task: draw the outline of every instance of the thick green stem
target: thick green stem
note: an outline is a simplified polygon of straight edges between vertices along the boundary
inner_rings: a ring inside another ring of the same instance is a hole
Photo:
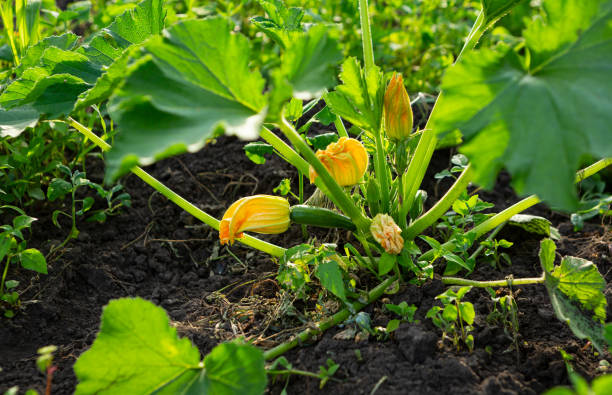
[[[284,159],[289,163],[298,169],[298,171],[308,176],[310,165],[303,158],[281,139],[276,134],[264,127],[259,135],[276,150],[280,155]],[[315,181],[315,185],[332,200],[335,205],[339,207],[339,203],[334,198],[331,194],[327,192],[327,189],[321,179],[317,178]]]
[[[370,23],[368,4],[368,0],[359,0],[360,21],[361,25],[362,35],[362,43],[363,47],[364,61],[366,72],[373,68],[375,64],[374,59],[373,46]]]
[[[217,230],[219,229],[219,221],[194,205],[173,191],[158,180],[136,165],[131,171],[145,182],[161,193],[161,194],[180,207],[204,223]],[[244,235],[246,236],[236,239],[240,242],[276,257],[282,257],[286,249],[248,235]],[[92,131],[73,119],[69,117],[69,123],[104,151],[110,150],[111,146],[92,132]]]
[[[295,167],[303,174],[309,174],[309,164],[303,158],[281,139],[274,133],[267,128],[263,127],[260,133],[260,137],[272,146],[280,155],[284,159],[289,163]]]
[[[312,337],[346,320],[351,314],[351,310],[344,308],[329,318],[314,324],[314,328],[309,328],[301,332],[291,340],[281,344],[263,353],[265,360],[272,360],[286,352],[305,342]],[[386,289],[398,278],[394,277],[389,277],[368,293],[366,303],[356,302],[352,304],[353,312],[359,311],[368,305],[372,303],[381,297]]]
[[[385,150],[382,139],[382,131],[379,130],[375,135],[376,147],[375,158],[375,167],[377,179],[380,187],[382,208],[383,213],[389,213],[390,207],[390,190],[388,174],[388,163],[387,163]]]
[[[585,168],[581,170],[576,173],[575,183],[578,183],[602,170],[608,166],[612,165],[612,158],[604,158]]]
[[[542,201],[536,195],[532,195],[518,202],[483,222],[468,232],[467,235],[475,235],[475,240],[490,231],[506,222],[513,216]],[[601,170],[612,164],[612,158],[605,158],[581,170],[576,173],[575,184],[595,174]],[[420,257],[420,260],[428,260],[433,257],[434,251],[430,250]],[[454,244],[450,241],[442,245],[445,248],[452,248]],[[467,168],[463,171],[466,172]]]
[[[406,231],[406,239],[412,240],[439,219],[443,215],[447,212],[447,211],[457,199],[466,189],[473,176],[473,171],[470,164],[468,166],[448,191],[429,211],[420,217],[410,225]]]
[[[479,281],[453,277],[442,277],[442,282],[448,285],[469,286],[485,288],[488,287],[501,287],[510,285],[518,285],[539,284],[544,282],[544,276],[540,277],[532,278],[508,279],[489,281]]]
[[[341,117],[336,115],[334,122],[337,131],[339,136],[342,137],[349,137],[348,133],[342,121]]]
[[[321,162],[295,129],[286,119],[283,119],[280,125],[281,130],[298,151],[308,162],[313,167],[317,174],[317,178],[321,180],[327,190],[329,196],[343,213],[350,217],[353,222],[360,230],[365,231],[369,228],[370,220],[364,216],[361,210],[357,207],[353,201],[338,184],[330,174],[326,167]]]
[[[407,183],[406,187],[407,191],[401,213],[402,216],[407,215],[414,201],[415,195],[421,184],[438,141],[436,134],[431,128],[431,121],[434,117],[437,106],[444,92],[441,92],[435,102],[418,144],[408,168],[406,177]],[[481,12],[478,17],[473,26],[464,45],[455,62],[458,62],[463,54],[475,46],[485,30],[483,13]]]

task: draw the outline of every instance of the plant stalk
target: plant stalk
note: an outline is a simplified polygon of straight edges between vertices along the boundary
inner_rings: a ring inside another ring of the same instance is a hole
[[[313,328],[309,328],[301,332],[291,340],[264,352],[264,360],[271,360],[294,348],[300,344],[305,342],[314,336],[346,320],[351,315],[351,311],[347,307],[332,316],[315,324]],[[369,292],[366,303],[356,302],[352,305],[354,312],[361,310],[366,306],[372,303],[381,297],[386,289],[398,278],[395,277],[389,277]]]
[[[280,124],[280,129],[294,146],[297,150],[308,162],[314,169],[329,193],[328,195],[347,216],[349,216],[358,229],[364,231],[368,229],[370,221],[355,204],[352,200],[338,184],[312,150],[306,143],[295,129],[287,120],[283,118]]]
[[[309,164],[303,158],[281,139],[274,133],[267,128],[263,127],[260,133],[260,137],[270,144],[280,155],[284,159],[289,163],[295,167],[303,174],[309,174]]]
[[[388,175],[388,170],[384,146],[382,140],[382,132],[380,129],[375,135],[376,146],[375,159],[375,167],[377,179],[380,186],[381,195],[382,211],[384,213],[389,213],[390,207],[390,189]]]
[[[487,281],[482,281],[470,280],[461,278],[453,277],[442,277],[442,282],[447,285],[470,286],[483,288],[490,287],[500,287],[507,286],[510,284],[514,285],[518,285],[539,284],[544,283],[545,277],[541,275],[541,277],[530,278],[510,279]]]
[[[416,193],[421,184],[438,142],[436,134],[431,127],[431,121],[434,117],[437,105],[443,95],[442,91],[438,96],[422,133],[407,171],[407,192],[401,214],[402,216],[407,215],[414,201]],[[482,11],[473,25],[466,41],[455,61],[456,64],[467,50],[473,49],[484,32],[485,28],[483,21],[484,15]]]
[[[338,133],[339,137],[349,137],[348,133],[344,125],[340,116],[336,115],[335,119],[334,120],[334,124]]]
[[[360,24],[361,24],[364,61],[366,73],[370,70],[375,66],[374,58],[372,37],[371,33],[369,13],[368,4],[368,0],[359,0]]]
[[[167,198],[174,203],[207,225],[219,231],[219,221],[194,205],[173,191],[140,167],[136,166],[131,169],[132,172]],[[240,242],[276,257],[280,257],[284,255],[285,249],[281,247],[264,241],[248,235],[244,235],[243,237],[236,239]],[[69,124],[74,127],[104,151],[108,151],[111,147],[110,145],[96,135],[90,130],[69,116]]]
[[[440,200],[428,211],[411,224],[406,231],[406,237],[408,240],[412,240],[439,219],[448,210],[461,194],[464,190],[465,191],[473,176],[473,171],[471,165],[468,166],[452,186]]]

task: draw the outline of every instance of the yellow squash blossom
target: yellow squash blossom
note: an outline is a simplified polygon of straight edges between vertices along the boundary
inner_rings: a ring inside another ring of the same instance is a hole
[[[317,158],[322,162],[332,176],[340,186],[347,186],[357,184],[365,173],[368,165],[368,155],[366,150],[360,141],[352,138],[342,137],[336,142],[329,144],[325,150],[318,150],[316,153]],[[310,168],[310,182],[313,183],[317,175],[312,166]]]
[[[370,231],[374,238],[384,249],[387,253],[395,255],[400,254],[404,245],[404,241],[401,235],[401,229],[394,221],[392,217],[386,214],[377,214],[373,220],[370,227]]]
[[[394,140],[403,140],[409,137],[412,131],[413,121],[413,115],[408,94],[404,86],[402,75],[396,73],[390,81],[387,87],[384,98],[384,114],[385,130],[388,137]]]
[[[232,204],[225,213],[220,223],[219,236],[222,245],[228,243],[233,244],[234,240],[243,236],[243,231],[249,231],[266,234],[278,234],[286,231],[290,224],[290,207],[287,199],[275,196],[267,195],[256,195],[240,199]]]

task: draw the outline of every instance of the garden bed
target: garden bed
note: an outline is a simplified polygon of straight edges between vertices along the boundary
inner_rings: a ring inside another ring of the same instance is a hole
[[[164,307],[181,335],[189,337],[204,355],[219,343],[242,335],[265,349],[287,339],[305,327],[304,318],[321,318],[326,309],[333,313],[339,306],[323,305],[320,316],[302,317],[302,313],[313,306],[298,301],[293,308],[275,280],[277,265],[268,256],[236,244],[228,251],[219,245],[217,232],[199,223],[132,175],[123,180],[134,206],[100,224],[80,222],[78,239],[70,242],[62,253],[49,258],[49,275],[38,278],[23,270],[12,275],[28,287],[21,297],[23,308],[14,319],[3,319],[0,328],[0,393],[13,386],[43,390],[44,378],[35,367],[36,349],[51,343],[59,347],[55,361],[59,368],[54,377],[53,394],[72,394],[77,382],[71,366],[95,339],[102,309],[112,298],[140,296]],[[333,328],[313,341],[284,355],[295,368],[315,372],[330,358],[341,367],[320,393],[382,394],[395,393],[449,393],[461,387],[462,393],[537,393],[568,381],[560,349],[573,356],[572,366],[588,379],[598,375],[600,356],[595,356],[593,348],[575,337],[567,326],[555,318],[544,286],[521,286],[518,295],[520,333],[518,354],[502,328],[484,322],[493,304],[485,289],[474,289],[466,296],[476,309],[475,351],[455,351],[449,343],[440,348],[440,332],[425,315],[445,286],[437,279],[420,286],[403,285],[399,291],[366,308],[375,326],[385,326],[394,316],[383,308],[383,302],[416,304],[419,323],[404,323],[384,341],[364,336],[342,340],[338,335],[349,326]],[[154,176],[200,207],[218,218],[235,199],[252,194],[272,192],[282,179],[296,176],[293,169],[275,156],[262,167],[251,163],[243,153],[243,142],[223,136],[196,154],[184,155],[159,162],[149,168]],[[581,257],[595,262],[607,282],[606,297],[611,300],[612,234],[608,224],[587,223],[582,232],[574,232],[568,217],[551,212],[540,204],[527,211],[550,218],[563,237],[557,242],[559,254]],[[471,279],[503,279],[508,275],[533,277],[542,274],[538,259],[539,237],[507,226],[500,236],[515,243],[508,251],[514,264],[500,271],[480,262]],[[52,225],[50,214],[55,207],[42,206],[29,213],[39,219],[28,244],[46,253],[64,238],[69,226],[61,230]],[[507,175],[501,174],[494,191],[479,194],[500,209],[516,201]],[[319,393],[319,381],[313,378],[291,376],[287,393]],[[294,225],[288,233],[264,238],[286,247],[303,242],[299,226]],[[346,242],[346,232],[311,231],[322,242]],[[450,152],[438,151],[426,179],[448,165]],[[88,178],[99,182],[103,176],[102,163],[97,159],[88,165]],[[269,383],[269,393],[280,393],[285,382]],[[433,182],[425,183],[431,197],[435,194]],[[444,191],[444,183],[437,192],[439,197]]]

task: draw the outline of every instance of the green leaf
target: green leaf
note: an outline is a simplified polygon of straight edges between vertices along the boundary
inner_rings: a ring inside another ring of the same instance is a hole
[[[382,276],[386,274],[393,269],[397,260],[397,255],[387,254],[389,253],[383,253],[380,258],[378,263],[379,275]]]
[[[59,198],[63,198],[67,194],[72,191],[72,187],[73,187],[71,183],[65,180],[57,178],[54,178],[50,183],[47,192],[47,197],[49,201],[53,201]]]
[[[100,76],[93,87],[81,94],[74,109],[80,109],[103,101],[109,98],[122,81],[125,76],[130,56],[136,52],[135,44],[140,44],[153,35],[159,35],[163,31],[165,14],[163,7],[163,0],[144,0],[135,9],[127,11],[115,19],[113,23],[92,37],[89,43],[79,50],[93,60],[106,66],[105,73]]]
[[[389,321],[386,327],[386,332],[389,333],[393,332],[394,331],[398,328],[400,324],[400,320],[396,319],[393,319]]]
[[[454,304],[450,304],[445,306],[443,312],[442,311],[442,316],[446,321],[451,322],[457,320],[458,316],[457,308]]]
[[[329,36],[330,30],[328,26],[316,25],[304,33],[298,35],[292,40],[291,44],[284,52],[281,58],[281,70],[293,87],[293,97],[302,100],[307,100],[318,97],[328,88],[335,84],[335,67],[342,58],[337,41]]]
[[[0,104],[3,108],[8,109],[21,105],[24,100],[32,90],[38,81],[42,80],[50,74],[48,70],[42,67],[35,67],[27,69],[20,77],[8,86],[5,89],[0,96]]]
[[[9,110],[4,110],[0,108],[0,137],[18,137],[26,128],[35,126],[39,119],[39,112],[29,106],[22,107]]]
[[[367,73],[361,68],[359,63],[355,58],[351,57],[346,59],[342,65],[342,71],[340,75],[343,84],[337,87],[336,91],[325,94],[324,99],[332,112],[358,127],[373,132],[378,132],[382,115],[382,106],[385,88],[383,74],[378,67],[374,67]]]
[[[338,141],[339,137],[336,133],[332,132],[330,133],[326,133],[322,134],[312,137],[307,137],[308,142],[311,144],[314,150],[324,150],[330,143]]]
[[[132,45],[141,43],[151,36],[161,34],[164,27],[164,21],[165,13],[163,9],[163,0],[144,0],[138,4],[138,6],[125,12],[114,19],[110,25],[91,36],[87,41],[78,51],[97,63],[109,66],[113,63],[113,61],[120,57],[124,50]]]
[[[318,265],[316,270],[315,275],[320,281],[322,286],[340,299],[342,300],[346,300],[345,287],[343,280],[342,273],[338,263],[332,260],[327,260]]]
[[[38,272],[38,273],[47,274],[47,265],[46,260],[43,254],[39,250],[32,248],[22,251],[19,255],[21,266],[24,268]]]
[[[258,395],[263,394],[266,388],[267,382],[263,353],[254,346],[234,343],[225,343],[216,347],[204,359],[205,372],[203,376],[202,385],[194,388],[201,390],[195,393],[227,395],[243,394],[248,395]]]
[[[545,272],[545,285],[558,319],[567,323],[575,335],[581,339],[588,338],[599,351],[603,351],[605,347],[604,332],[602,323],[605,319],[607,302],[603,293],[605,286],[605,281],[593,263],[583,259],[574,257],[564,257],[560,266],[555,267],[552,272]]]
[[[233,27],[224,18],[211,18],[202,20],[191,20],[178,23],[166,31],[163,38],[156,37],[148,41],[143,47],[146,57],[134,66],[121,89],[110,102],[109,110],[120,131],[108,156],[107,178],[115,177],[127,171],[136,164],[149,164],[157,160],[179,153],[199,149],[218,127],[224,127],[227,134],[235,134],[242,138],[253,139],[258,136],[260,126],[265,116],[266,99],[263,94],[264,81],[260,74],[249,69],[249,42],[244,36],[232,32]]]
[[[301,21],[305,12],[300,8],[294,7],[290,8],[286,7],[283,1],[279,0],[258,0],[259,3],[269,16],[267,18],[261,17],[255,17],[250,20],[255,26],[279,44],[281,47],[286,48],[290,45],[294,33],[302,30],[301,25]]]
[[[49,37],[29,48],[16,72],[19,78],[8,86],[0,97],[0,105],[6,109],[21,106],[28,106],[26,111],[0,111],[0,133],[14,135],[21,133],[27,126],[32,126],[41,115],[45,115],[49,118],[55,118],[72,113],[76,99],[82,94],[79,109],[107,99],[125,75],[126,58],[120,58],[126,48],[142,42],[153,34],[159,34],[163,28],[164,13],[162,9],[162,0],[145,0],[136,7],[115,18],[112,24],[90,37],[82,47],[75,49],[77,36],[70,34]],[[112,62],[119,58],[117,66]],[[102,67],[112,66],[107,69]]]
[[[548,273],[552,272],[554,265],[556,246],[554,242],[550,239],[543,239],[540,244],[539,257],[541,265],[544,271]]]
[[[80,78],[69,74],[54,74],[38,81],[20,104],[27,104],[42,114],[46,114],[50,118],[56,118],[70,113],[74,107],[74,103],[79,94],[88,89],[88,84]]]
[[[29,215],[19,215],[13,219],[13,228],[17,230],[21,230],[21,229],[30,227],[30,226],[33,222],[37,220],[36,218],[28,216]]]
[[[522,228],[528,232],[541,235],[550,236],[551,230],[551,222],[547,219],[543,217],[531,215],[523,214],[517,214],[510,218],[508,222],[509,225],[516,226]]]
[[[483,22],[485,27],[487,28],[491,27],[497,20],[504,16],[509,12],[516,6],[526,0],[481,0],[482,6],[482,11],[484,14],[484,18]]]
[[[164,310],[143,299],[135,298],[125,298],[111,301],[103,310],[101,327],[97,337],[90,349],[81,355],[74,366],[75,373],[79,381],[75,394],[140,394],[169,393],[169,386],[177,391],[178,384],[196,380],[203,367],[200,362],[200,353],[187,338],[179,339],[174,327],[169,326],[169,320]]]
[[[260,142],[253,142],[245,145],[244,149],[247,156],[250,160],[257,164],[264,164],[266,160],[265,157],[266,154],[271,154],[275,151],[272,146],[266,143]]]
[[[469,302],[461,302],[459,305],[459,310],[461,314],[461,319],[469,325],[472,325],[474,321],[475,317],[475,312],[473,304]]]
[[[512,175],[513,185],[520,194],[535,193],[550,204],[566,209],[576,208],[577,204],[574,182],[574,175],[582,156],[606,157],[612,155],[612,141],[609,134],[609,126],[612,122],[612,96],[608,95],[612,87],[609,66],[612,61],[612,6],[611,1],[545,0],[544,5],[547,15],[530,22],[525,33],[527,51],[532,59],[522,57],[510,49],[500,52],[484,49],[467,53],[458,64],[447,71],[442,86],[443,96],[437,105],[431,127],[442,135],[459,128],[468,142],[460,150],[469,157],[474,168],[477,182],[487,186],[491,185],[499,169],[504,165]]]
[[[128,50],[114,62],[106,68],[104,73],[96,80],[94,86],[81,93],[75,105],[76,110],[100,103],[108,99],[123,80],[126,72],[131,54],[137,50],[137,46],[133,48],[136,49],[132,52]]]
[[[47,48],[54,47],[65,50],[71,50],[77,45],[78,36],[70,32],[57,36],[50,36],[45,38],[34,45],[29,47],[24,55],[21,59],[20,65],[15,69],[15,73],[20,77],[26,69],[33,67],[38,66],[43,53]]]

